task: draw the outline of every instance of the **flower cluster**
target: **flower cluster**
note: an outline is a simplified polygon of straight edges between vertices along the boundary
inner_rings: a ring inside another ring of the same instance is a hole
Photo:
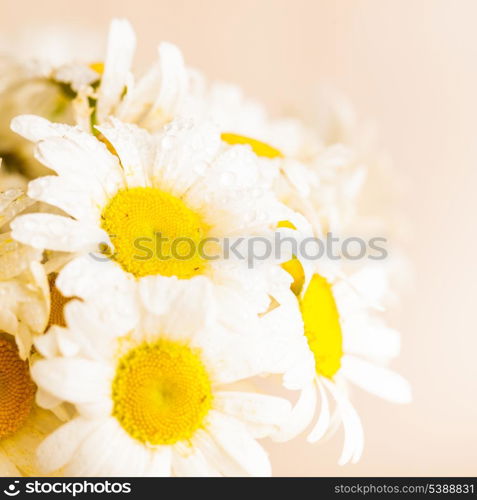
[[[319,238],[330,232],[345,234],[362,223],[358,198],[374,162],[340,107],[320,130],[306,126],[296,119],[270,119],[261,105],[247,98],[235,86],[211,82],[185,64],[179,49],[170,43],[160,43],[156,60],[140,78],[132,72],[136,36],[126,20],[112,20],[104,61],[28,62],[1,58],[0,104],[0,324],[0,475],[135,476],[267,476],[273,471],[261,438],[284,442],[304,433],[312,444],[342,428],[344,443],[339,463],[356,462],[362,454],[364,439],[360,419],[349,398],[352,384],[395,403],[410,401],[409,383],[386,367],[399,351],[399,334],[384,323],[381,313],[388,295],[386,262],[374,265],[325,259],[306,260],[291,252],[266,257],[251,267],[249,259],[231,258],[224,249],[225,242],[271,239],[276,232],[289,239]]]

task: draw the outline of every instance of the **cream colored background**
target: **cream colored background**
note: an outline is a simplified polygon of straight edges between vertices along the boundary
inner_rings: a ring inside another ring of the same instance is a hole
[[[128,16],[139,32],[140,64],[152,59],[158,40],[170,40],[180,45],[189,62],[215,77],[240,83],[248,93],[262,99],[277,110],[282,102],[308,115],[319,84],[332,84],[352,98],[360,115],[374,118],[379,122],[382,142],[394,156],[395,164],[409,180],[403,208],[413,225],[408,249],[416,270],[416,283],[396,313],[395,324],[403,330],[403,354],[395,366],[413,382],[415,401],[410,407],[396,407],[356,391],[356,404],[362,414],[367,438],[364,458],[357,466],[336,467],[341,437],[321,446],[310,447],[300,440],[284,446],[270,446],[277,475],[477,475],[477,330],[475,321],[477,288],[475,217],[477,206],[477,2],[472,0],[101,0],[0,0],[0,28],[5,35],[23,27],[58,21],[105,31],[111,16]]]

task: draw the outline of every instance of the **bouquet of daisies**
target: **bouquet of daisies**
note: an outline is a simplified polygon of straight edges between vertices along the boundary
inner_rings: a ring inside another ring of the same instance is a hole
[[[377,213],[362,217],[359,194],[376,175],[380,161],[364,141],[346,107],[330,105],[328,117],[312,128],[293,118],[271,119],[260,104],[247,98],[234,86],[211,82],[186,65],[178,48],[168,42],[159,45],[157,58],[142,76],[132,73],[136,37],[127,20],[113,20],[102,62],[71,60],[57,64],[47,60],[21,61],[12,57],[0,58],[0,440],[0,474],[4,476],[265,476],[273,474],[263,437],[282,443],[303,434],[313,444],[343,428],[343,450],[338,463],[356,462],[362,454],[364,439],[360,419],[349,397],[352,384],[397,404],[410,401],[409,383],[386,366],[399,353],[399,334],[384,323],[381,312],[390,295],[391,259],[345,259],[350,250],[342,246],[335,257],[323,250],[329,234],[345,236],[377,223]]]

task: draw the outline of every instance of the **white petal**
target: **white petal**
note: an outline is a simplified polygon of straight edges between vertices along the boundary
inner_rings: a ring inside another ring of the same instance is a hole
[[[20,358],[24,360],[27,359],[31,352],[31,349],[33,344],[33,340],[32,333],[29,327],[21,323],[18,325],[18,329],[15,335],[15,341],[19,352]]]
[[[297,390],[302,388],[310,382],[315,377],[315,363],[313,355],[309,348],[306,338],[303,334],[303,322],[296,298],[288,287],[289,293],[294,296],[290,298],[273,295],[281,305],[262,316],[261,321],[264,331],[265,346],[263,352],[265,353],[264,360],[267,364],[266,371],[270,373],[283,373],[283,385],[290,390]]]
[[[320,413],[319,417],[315,425],[310,433],[307,438],[308,442],[314,443],[321,439],[324,436],[330,425],[330,416],[329,403],[328,398],[324,389],[323,385],[318,378],[317,385],[320,392],[320,400],[321,404]]]
[[[196,448],[191,448],[182,452],[177,450],[173,455],[173,461],[172,466],[175,477],[213,477],[220,476],[220,472],[209,463],[200,449]]]
[[[389,359],[398,356],[400,349],[400,335],[398,331],[390,328],[378,321],[370,321],[369,317],[364,318],[354,315],[343,323],[343,343],[345,352],[364,356],[368,358]]]
[[[386,266],[370,265],[365,265],[357,272],[356,272],[349,277],[349,282],[370,306],[376,306],[380,308],[379,304],[381,303],[383,298],[389,293],[389,281],[388,270]]]
[[[71,128],[68,134],[63,137],[48,138],[37,144],[35,155],[39,161],[53,170],[67,181],[69,186],[75,184],[81,200],[87,192],[91,198],[100,208],[104,206],[109,198],[125,185],[123,174],[118,158],[109,152],[105,144],[97,139],[93,135]]]
[[[84,476],[88,477],[103,476],[108,477],[131,476],[143,476],[150,461],[150,450],[126,433],[115,418],[111,417],[101,422],[100,426],[96,427],[82,442],[65,468],[65,475],[70,475],[76,477]]]
[[[0,446],[0,477],[21,477],[21,474],[5,453],[4,453]]]
[[[90,403],[76,403],[75,407],[79,415],[83,416],[90,419],[101,419],[106,418],[112,414],[113,408],[113,402],[110,397],[105,397],[100,400]]]
[[[12,335],[16,335],[18,331],[19,326],[19,322],[17,317],[16,317],[15,313],[10,310],[4,309],[0,309],[0,330]]]
[[[18,214],[32,205],[34,201],[25,195],[23,189],[10,189],[0,193],[0,227],[4,226],[13,218]]]
[[[44,440],[37,449],[37,454],[39,465],[44,472],[51,472],[59,469],[63,467],[71,460],[80,444],[92,431],[100,425],[101,421],[90,420],[82,417],[77,417],[63,425]]]
[[[143,186],[150,186],[150,173],[154,159],[154,149],[151,136],[143,129],[131,124],[124,124],[115,118],[110,118],[110,123],[96,127],[108,140],[113,146],[119,157],[124,173],[125,180],[128,187]]]
[[[204,179],[204,172],[209,169],[221,144],[219,132],[216,128],[208,124],[193,127],[180,121],[175,121],[168,125],[159,139],[153,173],[158,187],[168,191],[176,196],[181,197],[188,193],[184,200],[188,204],[190,190],[198,181]],[[189,206],[200,209],[204,202],[204,189],[199,189],[201,195],[197,201]]]
[[[117,298],[121,295],[127,296],[131,301],[136,285],[133,276],[123,271],[119,265],[110,259],[101,257],[97,255],[85,255],[76,258],[66,265],[61,271],[56,281],[56,285],[63,295],[68,297],[73,296],[80,297],[85,300],[93,299],[99,300],[98,295],[103,294],[105,289],[113,297]],[[93,286],[100,276],[102,287]]]
[[[400,375],[386,368],[378,366],[352,356],[344,356],[342,360],[341,372],[352,382],[363,389],[377,396],[392,402],[402,404],[411,402],[412,398],[410,383]]]
[[[42,408],[50,410],[56,407],[62,403],[62,400],[53,396],[40,388],[38,388],[35,397],[36,403]]]
[[[99,307],[93,302],[84,302],[77,300],[72,300],[64,307],[64,314],[70,335],[70,340],[75,341],[79,348],[81,355],[93,360],[103,361],[109,360],[114,353],[117,346],[117,339],[127,333],[131,328],[133,318],[120,315],[114,316],[115,308],[105,308]]]
[[[147,466],[144,475],[150,477],[169,477],[171,473],[172,451],[170,446],[162,446],[162,447],[151,449],[150,452],[151,455]]]
[[[257,339],[260,335],[260,329],[249,329],[249,335],[228,330],[217,324],[213,324],[197,333],[191,340],[191,345],[201,350],[202,357],[210,372],[215,384],[228,384],[264,373],[263,352]],[[231,351],[235,354],[230,356]]]
[[[221,415],[212,411],[209,416],[210,422],[209,432],[216,443],[226,454],[242,468],[247,475],[258,477],[271,476],[271,466],[268,455],[262,447],[253,439],[250,436],[238,422],[233,419]]]
[[[243,469],[219,447],[213,439],[211,435],[203,430],[196,431],[194,438],[194,447],[198,448],[211,468],[214,470],[218,471],[219,475],[229,477],[235,477],[244,475]]]
[[[136,45],[136,38],[133,30],[129,22],[124,19],[115,19],[111,22],[108,40],[108,44],[105,62],[104,72],[101,79],[101,84],[98,91],[97,110],[97,119],[100,124],[110,112],[111,113],[118,102],[125,88],[129,76]]]
[[[73,357],[78,355],[80,351],[80,345],[77,340],[78,335],[75,335],[76,332],[74,332],[66,328],[59,328],[55,326],[52,326],[49,331],[53,331],[56,337],[58,350],[61,356],[66,357]]]
[[[35,248],[46,248],[52,250],[70,252],[89,251],[97,251],[99,243],[105,243],[109,242],[109,238],[104,231],[94,226],[87,225],[65,217],[57,215],[40,213],[19,216],[11,224],[13,237],[22,243],[27,244]]]
[[[357,413],[345,394],[338,387],[328,380],[323,378],[323,383],[335,399],[338,406],[344,429],[344,439],[343,450],[338,462],[339,465],[344,465],[350,461],[355,464],[361,456],[364,444],[364,435],[361,421]]]
[[[201,443],[201,450],[214,467],[226,475],[245,475],[262,477],[271,475],[271,467],[269,459],[265,451],[249,434],[241,424],[235,420],[231,418],[214,411],[211,411],[208,416],[209,420],[207,431],[211,438],[207,448],[203,447],[204,443]]]
[[[158,86],[159,92],[153,107],[153,112],[159,110],[163,112],[166,116],[174,117],[183,101],[185,95],[187,91],[188,74],[184,62],[182,54],[176,45],[166,42],[162,42],[159,46],[159,68],[160,82]]]
[[[15,132],[27,139],[33,142],[37,142],[45,139],[49,137],[61,137],[71,129],[70,126],[61,124],[53,123],[44,118],[34,115],[28,115],[21,115],[14,118],[11,123],[11,129]]]
[[[38,336],[35,340],[35,346],[37,351],[44,357],[49,358],[58,356],[60,353],[58,347],[57,339],[54,333],[50,333],[50,328],[47,333],[43,335]],[[60,328],[62,327],[51,327],[52,329]]]
[[[234,391],[220,391],[215,394],[214,402],[217,409],[245,423],[269,425],[272,430],[275,426],[276,430],[287,421],[288,421],[291,415],[291,404],[286,400],[282,398],[255,393],[250,393]]]
[[[97,224],[100,216],[100,208],[96,202],[91,198],[91,193],[82,188],[78,189],[78,184],[70,179],[57,176],[44,176],[29,182],[28,190],[29,196],[33,199],[41,201],[57,207],[61,209],[78,220],[86,221],[93,224]]]
[[[111,371],[106,365],[91,361],[80,359],[54,358],[46,360],[39,360],[33,364],[31,370],[32,378],[41,388],[55,396],[65,401],[72,402],[84,403],[97,401],[109,395],[110,389],[109,381],[111,377]]]
[[[158,60],[140,80],[137,85],[130,87],[118,111],[119,118],[136,123],[150,130],[156,131],[162,126],[178,115],[184,101],[188,86],[189,75],[184,63],[182,55],[177,47],[165,41],[159,45]]]
[[[209,223],[214,227],[214,234],[221,236],[244,236],[251,234],[263,233],[274,224],[281,220],[285,220],[290,210],[278,202],[269,185],[263,180],[259,163],[255,154],[241,146],[235,146],[228,149],[216,156],[203,175],[197,178],[194,183],[190,184],[184,198],[187,203],[201,212]],[[242,191],[248,194],[240,197]],[[209,132],[209,136],[214,133]]]
[[[297,402],[293,408],[290,419],[282,427],[279,432],[278,432],[272,436],[273,441],[283,442],[292,439],[304,431],[304,430],[310,423],[314,415],[316,407],[317,399],[315,382],[313,382],[304,387]]]
[[[178,279],[174,277],[148,276],[140,280],[139,289],[143,305],[151,313],[157,315],[157,331],[161,330],[169,336],[175,338],[191,338],[196,332],[209,326],[215,314],[215,307],[212,298],[212,288],[210,280],[201,276],[186,280]]]
[[[52,412],[43,410],[37,407],[33,407],[29,416],[18,431],[13,435],[2,439],[0,447],[25,476],[36,476],[41,475],[41,473],[35,452],[44,438],[57,429],[61,422]]]

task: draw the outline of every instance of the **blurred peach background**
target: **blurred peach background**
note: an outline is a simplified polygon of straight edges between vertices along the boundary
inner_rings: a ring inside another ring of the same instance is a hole
[[[335,86],[352,100],[360,117],[373,118],[379,125],[381,142],[392,155],[396,167],[407,180],[402,210],[412,225],[406,248],[415,270],[415,282],[393,314],[394,325],[403,331],[402,357],[393,365],[414,384],[414,404],[398,408],[356,390],[355,403],[363,418],[367,440],[362,462],[342,468],[335,465],[340,451],[341,436],[313,448],[301,440],[283,446],[269,445],[276,475],[477,475],[477,325],[474,318],[477,293],[477,238],[475,232],[477,173],[477,3],[473,0],[240,0],[86,0],[73,2],[62,0],[0,0],[0,33],[7,36],[45,24],[61,23],[105,33],[111,16],[128,16],[138,32],[140,66],[153,59],[158,40],[172,40],[182,48],[188,62],[215,78],[238,83],[251,95],[264,100],[273,110],[294,109],[310,117],[319,85]]]

